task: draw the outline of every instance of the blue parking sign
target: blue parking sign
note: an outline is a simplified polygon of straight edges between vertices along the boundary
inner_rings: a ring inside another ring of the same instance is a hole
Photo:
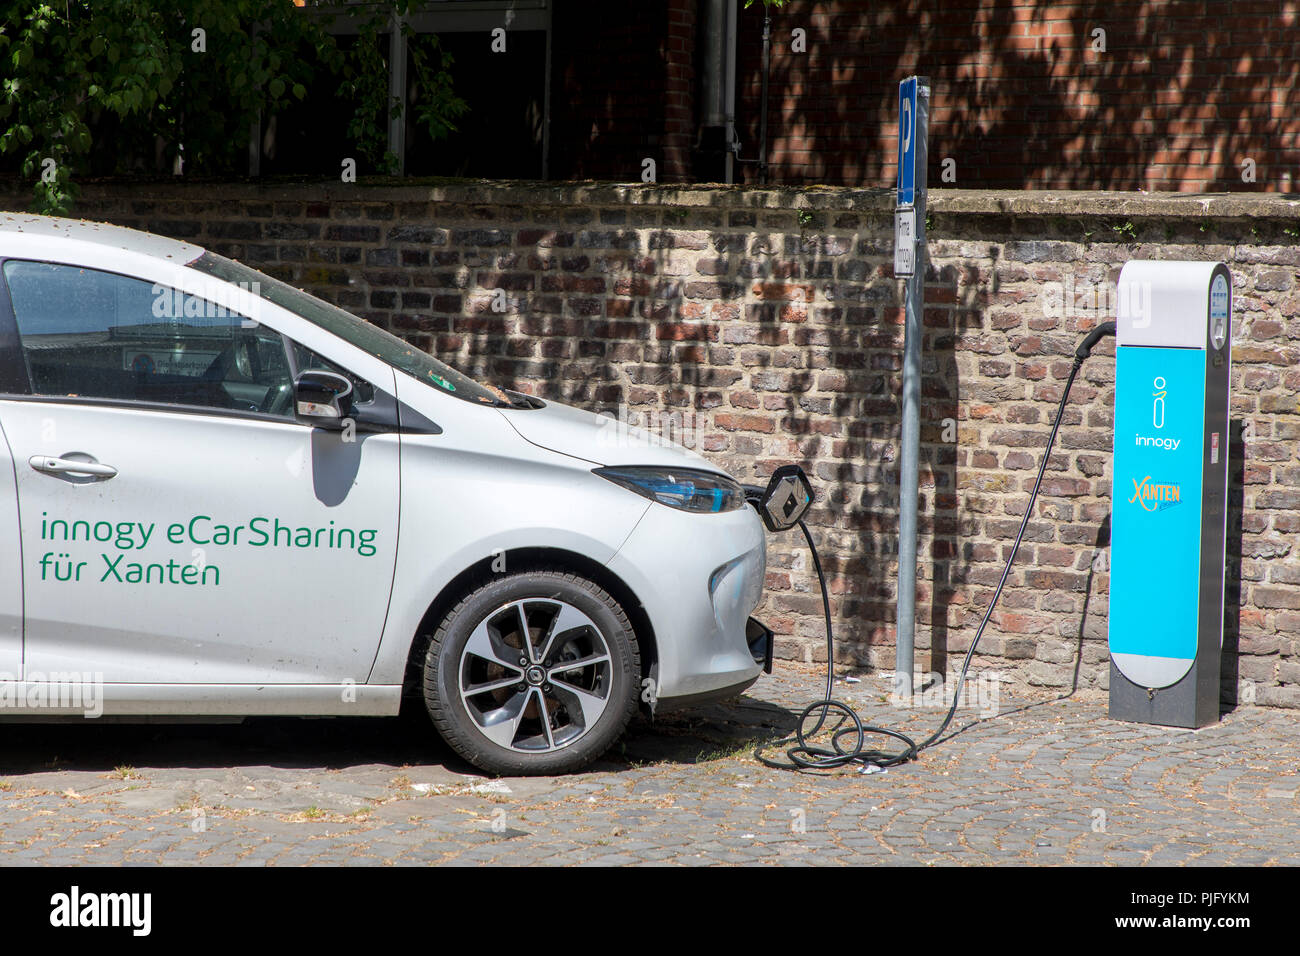
[[[898,177],[897,184],[897,206],[913,206],[915,198],[916,122],[917,112],[918,78],[914,76],[900,82],[899,91]]]

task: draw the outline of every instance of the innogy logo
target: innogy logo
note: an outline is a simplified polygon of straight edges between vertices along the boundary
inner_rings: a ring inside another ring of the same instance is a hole
[[[1165,378],[1161,377],[1156,377],[1153,383],[1156,390],[1153,394],[1153,427],[1157,429],[1163,428],[1165,416],[1165,397],[1167,393]]]
[[[1143,436],[1139,434],[1135,434],[1135,446],[1151,446],[1169,450],[1177,450],[1182,439],[1163,437],[1159,437]]]
[[[1152,424],[1155,429],[1163,429],[1165,422],[1165,398],[1167,394],[1166,381],[1163,377],[1157,376],[1153,382],[1155,390],[1153,394]],[[1181,439],[1176,438],[1143,436],[1135,433],[1135,446],[1152,446],[1168,450],[1176,450],[1180,443]]]

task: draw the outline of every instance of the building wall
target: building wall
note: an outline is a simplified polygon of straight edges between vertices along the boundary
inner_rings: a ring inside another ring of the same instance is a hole
[[[944,158],[955,161],[955,185],[963,188],[1136,189],[1171,191],[1291,191],[1300,172],[1300,48],[1293,37],[1300,26],[1300,7],[1284,0],[1159,0],[1121,5],[1055,0],[954,0],[884,4],[853,0],[792,0],[774,14],[770,125],[772,182],[821,182],[848,185],[887,184],[895,175],[898,81],[913,73],[930,76],[933,85],[929,173],[931,184],[940,184]],[[762,14],[757,5],[741,14],[744,141],[756,144]],[[806,30],[807,54],[790,52],[794,29]],[[1243,162],[1254,161],[1254,182],[1243,182]]]
[[[595,16],[591,4],[574,0],[559,0],[554,9],[550,168],[552,178],[641,181],[643,159],[654,159],[658,181],[682,181],[690,178],[690,148],[695,138],[695,84],[694,61],[695,0],[671,0],[661,3],[603,3]]]
[[[892,670],[896,592],[898,420],[902,334],[901,283],[892,277],[891,194],[882,191],[475,184],[437,188],[341,186],[87,186],[78,214],[193,240],[310,289],[472,372],[536,395],[658,423],[743,480],[760,481],[782,462],[803,463],[819,491],[811,519],[829,576],[837,633],[846,660]],[[946,671],[965,650],[1002,569],[1079,337],[1113,312],[1106,299],[1124,262],[1132,258],[1223,259],[1233,270],[1235,297],[1225,697],[1300,708],[1300,203],[1280,198],[950,191],[932,193],[923,362],[918,670]],[[975,661],[1013,679],[1054,688],[1105,686],[1113,346],[1107,341],[1082,369],[1016,569]],[[823,654],[819,594],[800,540],[791,533],[771,539],[763,617],[779,634],[778,656],[814,660]],[[21,209],[28,197],[13,193],[4,204]]]
[[[1169,191],[1293,191],[1300,164],[1300,8],[1291,0],[1154,0],[1138,4],[1102,4],[1080,0],[909,0],[887,4],[857,0],[791,0],[774,13],[769,119],[771,182],[882,187],[895,179],[898,81],[913,73],[928,75],[933,82],[929,182],[981,189],[1139,189]],[[599,19],[579,0],[558,0],[556,18],[557,115],[580,136],[552,138],[561,154],[554,167],[560,177],[637,181],[639,156],[661,156],[660,182],[691,179],[672,144],[696,140],[695,87],[687,94],[677,31],[695,16],[691,0],[655,5],[603,5]],[[737,117],[744,158],[758,156],[763,4],[739,12]],[[793,52],[794,30],[805,31],[806,53]],[[745,165],[738,178],[757,182],[757,166]],[[1253,161],[1253,182],[1243,180],[1246,160]],[[945,159],[955,179],[942,180]]]

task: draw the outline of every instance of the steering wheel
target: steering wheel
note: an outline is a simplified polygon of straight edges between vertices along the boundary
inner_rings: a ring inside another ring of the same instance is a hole
[[[245,342],[234,341],[215,356],[201,375],[203,381],[223,383],[227,378],[238,376],[246,380],[253,377],[252,358]]]
[[[254,381],[261,370],[258,364],[256,351],[248,340],[235,340],[215,357],[202,375],[202,380],[223,384],[227,378],[234,378],[250,382]],[[259,413],[282,417],[289,417],[292,410],[294,389],[291,381],[267,387],[265,397],[254,407]]]

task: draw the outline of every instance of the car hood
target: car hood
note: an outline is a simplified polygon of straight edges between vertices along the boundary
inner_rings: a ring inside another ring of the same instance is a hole
[[[716,472],[723,471],[698,454],[642,428],[626,425],[611,414],[597,414],[548,400],[542,408],[498,410],[522,438],[537,446],[598,465],[658,465],[682,468],[700,468]]]

